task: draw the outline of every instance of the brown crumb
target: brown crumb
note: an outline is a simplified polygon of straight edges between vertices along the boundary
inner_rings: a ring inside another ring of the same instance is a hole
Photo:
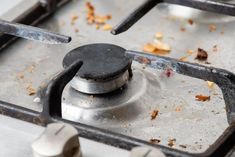
[[[191,19],[188,19],[188,23],[191,25],[195,24],[193,23],[195,22]]]
[[[33,73],[34,70],[36,66],[34,65],[32,65],[28,67],[28,71],[29,73]]]
[[[160,40],[161,39],[163,38],[163,33],[162,32],[158,32],[155,34],[155,38]]]
[[[90,25],[94,23],[94,18],[90,18],[88,19],[87,20],[87,24],[89,24]]]
[[[158,42],[154,44],[156,49],[160,51],[164,51],[169,52],[171,51],[171,47],[167,44],[162,42]]]
[[[175,145],[176,139],[169,139],[168,142],[168,146],[173,147]]]
[[[86,3],[87,13],[87,23],[89,24],[93,24],[95,21],[95,12],[94,14],[95,9],[93,5],[89,2]]]
[[[151,62],[152,61],[145,57],[137,57],[138,62],[140,62],[142,64],[150,64]]]
[[[100,25],[105,24],[106,20],[106,18],[102,16],[95,16],[95,23]]]
[[[203,61],[207,60],[208,56],[207,52],[204,50],[200,48],[198,48],[198,50],[197,55],[195,59],[197,59],[201,61]]]
[[[91,11],[94,10],[94,6],[89,2],[88,3],[87,1],[86,6],[88,9],[89,10]]]
[[[36,94],[36,90],[31,86],[33,85],[28,85],[26,88],[28,95],[31,95],[29,96]]]
[[[218,50],[218,46],[216,45],[214,45],[212,50],[213,52],[217,52]]]
[[[144,45],[143,50],[143,51],[147,52],[154,53],[155,50],[156,52],[156,46],[155,48],[154,44],[148,43]]]
[[[188,50],[187,53],[188,54],[190,55],[194,53],[194,51],[192,50]]]
[[[185,56],[178,59],[181,61],[185,61],[183,62],[187,61],[187,56]]]
[[[148,141],[153,144],[157,144],[161,142],[161,140],[154,138],[152,138]]]
[[[112,29],[112,26],[108,24],[105,24],[103,27],[103,28],[104,31],[108,31]]]
[[[199,94],[201,95],[196,95],[195,97],[197,101],[204,101],[202,102],[209,101],[210,100],[210,96],[206,96]]]
[[[178,145],[182,148],[187,148],[187,146],[185,145]]]
[[[223,35],[224,35],[224,31],[221,31],[220,34]]]
[[[216,31],[217,28],[215,24],[211,24],[207,27],[209,27],[209,31],[212,32]]]
[[[151,120],[154,120],[157,116],[159,112],[158,110],[154,110],[153,112],[152,110],[151,116]]]
[[[181,32],[185,32],[186,30],[186,28],[182,27],[180,29]]]
[[[24,74],[22,72],[18,72],[20,73],[17,73],[17,78],[20,79],[24,79]]]
[[[112,28],[111,26],[106,24],[106,22],[112,18],[113,17],[109,14],[102,16],[104,15],[99,15],[96,13],[95,12],[95,7],[89,2],[86,3],[87,13],[87,24],[92,25],[94,24],[96,27],[96,29],[99,29],[101,25],[102,27],[103,25],[103,30],[111,30]]]
[[[78,16],[76,15],[72,15],[71,20],[71,25],[74,25],[76,21],[78,18]]]
[[[175,110],[176,112],[180,112],[181,110],[181,108],[180,107],[176,107]]]
[[[144,51],[146,52],[155,54],[160,55],[164,55],[169,54],[169,53],[171,49],[171,48],[166,45],[164,46],[166,47],[163,46],[150,43],[148,43],[144,45],[143,50]]]
[[[109,20],[113,17],[109,14],[103,17],[106,18],[108,20]]]
[[[100,25],[96,24],[96,28],[97,30],[100,29]]]
[[[75,30],[75,33],[77,33],[79,32],[79,29],[75,28],[74,32]]]

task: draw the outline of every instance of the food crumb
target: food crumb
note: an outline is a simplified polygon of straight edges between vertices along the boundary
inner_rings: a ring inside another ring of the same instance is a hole
[[[96,24],[96,28],[97,30],[100,29],[100,25]]]
[[[201,102],[209,101],[210,100],[210,96],[201,95],[200,93],[200,95],[196,95],[195,97],[197,101],[203,101]]]
[[[169,139],[168,142],[168,146],[173,147],[175,145],[176,139]]]
[[[181,110],[181,108],[180,107],[176,107],[175,110],[176,112],[180,112]]]
[[[28,68],[28,72],[30,73],[34,73],[33,72],[36,66],[34,65],[30,65]]]
[[[153,144],[157,144],[161,142],[161,140],[154,138],[152,138],[148,141]]]
[[[143,57],[139,57],[137,58],[138,62],[142,63],[140,64],[145,64],[146,65],[151,63],[151,60],[147,59],[149,58]]]
[[[148,43],[144,45],[143,50],[145,52],[156,54],[160,55],[164,55],[169,54],[170,50],[171,52],[171,47],[169,45],[162,43],[154,44],[156,43]]]
[[[31,86],[33,85],[28,85],[26,88],[28,95],[32,96],[32,95],[36,94],[36,90]]]
[[[213,89],[215,83],[210,81],[207,81],[207,85],[209,89]]]
[[[182,148],[187,148],[187,146],[185,145],[178,145]]]
[[[197,55],[195,59],[197,59],[201,61],[203,61],[207,60],[208,56],[208,53],[204,50],[200,48],[198,48],[198,50]]]
[[[191,25],[195,24],[193,23],[195,22],[191,19],[188,19],[188,23]]]
[[[76,15],[72,15],[71,20],[71,25],[74,25],[76,21],[78,18],[78,16]]]
[[[86,3],[87,13],[87,23],[89,24],[93,24],[95,21],[95,11],[94,13],[95,9],[94,6],[89,2]]]
[[[109,20],[113,17],[109,14],[103,17],[106,19]]]
[[[106,30],[111,30],[112,28],[113,27],[105,23],[113,17],[109,14],[103,16],[99,15],[96,13],[95,12],[95,7],[89,2],[86,3],[87,12],[87,16],[86,21],[87,19],[87,24],[91,25],[95,24],[95,28],[98,29],[101,27],[99,26],[103,26],[103,30],[108,31]]]
[[[190,55],[194,53],[194,51],[192,50],[188,50],[187,53],[188,54]]]
[[[218,50],[218,46],[216,45],[214,45],[212,50],[213,52],[217,52]]]
[[[163,38],[163,33],[159,32],[155,34],[155,38],[154,38],[153,42],[146,43],[143,47],[143,51],[146,52],[155,54],[160,55],[164,55],[169,54],[171,50],[171,46],[167,45],[169,44],[164,43],[161,41],[159,40]]]
[[[157,50],[162,51],[170,52],[171,50],[171,48],[168,44],[161,42],[158,41],[154,44]]]
[[[17,78],[20,79],[24,79],[24,74],[22,72],[18,72],[20,73],[17,73]]]
[[[180,29],[181,32],[185,32],[186,30],[186,28],[182,27]]]
[[[155,34],[155,38],[161,40],[163,37],[163,33],[162,32],[158,32]]]
[[[152,110],[151,116],[151,120],[154,120],[157,116],[159,112],[159,110],[154,110],[153,112]]]
[[[143,50],[143,51],[153,53],[156,51],[156,46],[155,48],[154,44],[148,43],[144,45]]]
[[[217,28],[215,24],[211,24],[207,27],[209,27],[209,31],[212,32],[216,31]]]
[[[112,26],[108,24],[105,24],[103,27],[103,28],[104,31],[108,31],[112,29]]]
[[[187,61],[187,56],[185,56],[178,59],[181,61],[185,61],[183,62]]]
[[[79,31],[78,27],[77,29],[76,27],[74,31],[76,32],[74,33],[76,33],[80,32]]]
[[[106,20],[107,19],[101,16],[95,16],[95,23],[100,25],[105,24]]]

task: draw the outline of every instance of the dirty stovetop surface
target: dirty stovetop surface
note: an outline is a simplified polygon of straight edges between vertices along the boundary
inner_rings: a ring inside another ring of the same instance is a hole
[[[86,14],[85,3],[88,1],[76,0],[69,3],[58,11],[57,13],[41,24],[40,27],[72,36],[73,39],[71,43],[66,45],[46,45],[30,41],[23,40],[19,40],[9,47],[0,53],[0,83],[1,87],[0,92],[0,99],[12,103],[38,111],[42,110],[42,104],[38,103],[37,94],[34,94],[34,89],[37,90],[49,79],[57,73],[62,70],[62,60],[66,53],[75,48],[81,45],[92,43],[113,43],[128,49],[142,51],[143,46],[147,43],[153,41],[156,32],[162,32],[164,36],[162,40],[171,46],[171,52],[165,56],[176,58],[186,57],[187,61],[194,62],[198,62],[195,58],[197,49],[200,47],[207,51],[209,55],[208,60],[211,66],[222,68],[235,72],[233,35],[235,35],[235,18],[227,16],[212,14],[186,8],[178,8],[174,6],[161,5],[155,8],[142,19],[132,28],[127,32],[118,36],[114,36],[101,28],[97,30],[94,25],[88,25],[86,21]],[[145,129],[142,128],[144,121],[135,125],[131,126],[127,122],[123,122],[123,129],[112,129],[114,131],[137,137],[141,137],[145,140],[156,138],[161,140],[160,144],[167,145],[170,138],[176,138],[175,147],[186,151],[195,152],[200,152],[204,151],[221,135],[223,131],[228,125],[226,117],[225,107],[221,92],[217,86],[209,88],[206,81],[199,80],[181,76],[175,74],[170,80],[161,81],[161,86],[164,87],[163,93],[166,93],[161,104],[149,108],[149,113],[145,117],[145,123],[153,124]],[[103,15],[108,14],[112,15],[112,19],[106,22],[112,26],[116,24],[131,11],[130,6],[134,8],[143,2],[143,0],[128,1],[122,0],[93,0],[91,2],[95,7],[97,13]],[[195,101],[195,94],[211,95],[211,100],[206,102]],[[159,114],[155,120],[151,121],[151,112],[155,109],[159,109]],[[181,12],[188,12],[187,16],[179,14]],[[187,19],[194,19],[192,25]],[[187,53],[188,50],[194,50],[192,54]],[[79,19],[71,21],[76,15]],[[179,145],[186,145],[186,148]]]

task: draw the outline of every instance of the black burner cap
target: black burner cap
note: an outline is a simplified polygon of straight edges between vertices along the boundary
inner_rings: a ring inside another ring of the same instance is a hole
[[[91,44],[82,46],[75,49],[71,51],[64,57],[63,62],[63,66],[66,67],[72,64],[74,61],[79,60],[83,61],[83,64],[77,75],[81,77],[81,78],[97,80],[105,80],[110,79],[124,72],[129,69],[131,65],[131,61],[130,58],[126,57],[125,54],[125,49],[121,47],[115,45],[109,44],[100,43],[98,44]]]

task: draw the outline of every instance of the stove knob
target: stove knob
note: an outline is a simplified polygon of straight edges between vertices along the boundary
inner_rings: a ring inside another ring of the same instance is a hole
[[[80,147],[77,130],[72,126],[67,124],[61,123],[52,123],[54,124],[49,124],[45,130],[42,134],[37,140],[33,142],[32,147],[34,157],[81,157]]]
[[[166,157],[159,149],[148,147],[136,147],[132,149],[130,155],[130,157]]]

